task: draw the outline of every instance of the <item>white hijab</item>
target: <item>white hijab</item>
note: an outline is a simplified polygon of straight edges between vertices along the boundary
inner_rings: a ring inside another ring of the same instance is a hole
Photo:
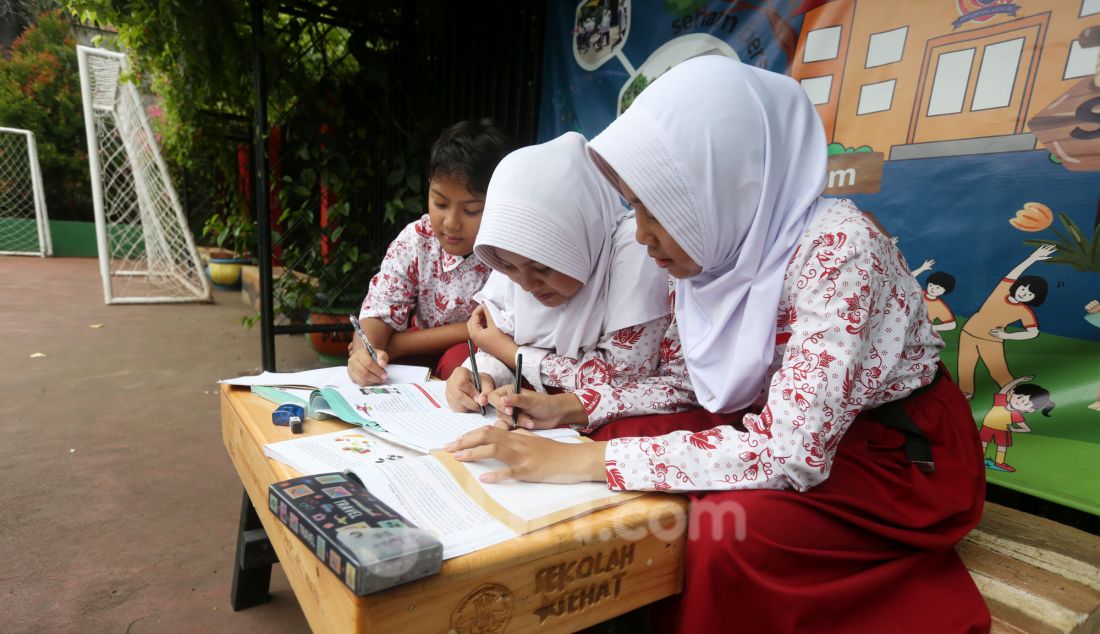
[[[589,148],[624,180],[652,214],[702,270],[698,276],[677,281],[675,311],[690,377],[702,405],[712,412],[731,412],[750,405],[764,386],[765,374],[774,356],[777,312],[786,266],[805,228],[816,214],[826,175],[826,143],[820,118],[799,84],[787,76],[761,70],[721,56],[702,56],[673,67],[644,90],[625,113],[590,143]]]
[[[635,225],[632,213],[623,205],[615,188],[600,175],[586,152],[586,141],[582,135],[571,132],[546,143],[517,150],[504,158],[494,171],[487,192],[483,217],[474,250],[478,257],[495,270],[476,298],[487,306],[497,327],[512,334],[516,344],[549,349],[564,356],[575,357],[579,351],[594,348],[603,333],[650,321],[668,314],[667,276],[647,257],[644,248],[633,240]],[[559,307],[547,308],[500,271],[504,263],[496,254],[499,247],[540,263],[584,283],[580,291]]]

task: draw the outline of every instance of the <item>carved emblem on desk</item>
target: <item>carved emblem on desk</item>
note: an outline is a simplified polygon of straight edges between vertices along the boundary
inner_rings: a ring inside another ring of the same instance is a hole
[[[451,616],[449,634],[498,634],[504,632],[512,616],[514,597],[512,592],[507,587],[497,584],[485,584],[476,589],[464,598]]]

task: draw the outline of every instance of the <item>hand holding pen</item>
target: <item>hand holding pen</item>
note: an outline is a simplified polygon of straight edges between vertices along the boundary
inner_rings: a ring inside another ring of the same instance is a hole
[[[523,356],[521,353],[516,355],[515,371],[514,378],[514,394],[520,394],[522,377],[522,364]],[[512,413],[511,428],[514,430],[517,426],[519,414],[519,408],[513,406]]]
[[[369,361],[361,355],[353,354],[349,360],[348,369],[349,376],[358,384],[363,385],[382,384],[388,379],[385,369],[388,359],[385,351],[376,351],[367,338],[358,319],[355,315],[349,315],[349,320],[353,326],[369,357]]]
[[[482,385],[476,361],[474,345],[472,338],[467,340],[469,357],[472,373],[474,386],[477,391],[479,399],[482,392]],[[485,414],[484,405],[478,404],[481,415]]]

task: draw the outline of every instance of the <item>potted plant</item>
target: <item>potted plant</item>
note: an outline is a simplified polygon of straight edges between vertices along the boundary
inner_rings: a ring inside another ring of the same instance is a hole
[[[208,252],[207,273],[213,284],[223,290],[239,290],[241,286],[241,267],[252,262],[251,250],[255,236],[255,225],[250,218],[243,214],[227,214],[215,213],[206,220],[203,229],[203,237],[211,242],[215,247]]]

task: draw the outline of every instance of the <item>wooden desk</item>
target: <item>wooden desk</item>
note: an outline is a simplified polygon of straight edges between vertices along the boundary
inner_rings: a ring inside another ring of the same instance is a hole
[[[446,561],[438,575],[365,597],[357,597],[267,510],[267,489],[270,483],[302,475],[263,455],[263,444],[293,437],[287,428],[271,425],[270,418],[274,405],[241,388],[221,386],[222,439],[310,625],[315,632],[545,632],[576,631],[681,591],[684,530],[670,530],[673,526],[686,527],[686,501],[674,495],[649,495],[470,554]],[[305,434],[319,434],[349,428],[345,423],[309,420]],[[665,533],[679,533],[670,542]],[[661,537],[648,528],[656,525]],[[642,535],[637,540],[622,537]]]

